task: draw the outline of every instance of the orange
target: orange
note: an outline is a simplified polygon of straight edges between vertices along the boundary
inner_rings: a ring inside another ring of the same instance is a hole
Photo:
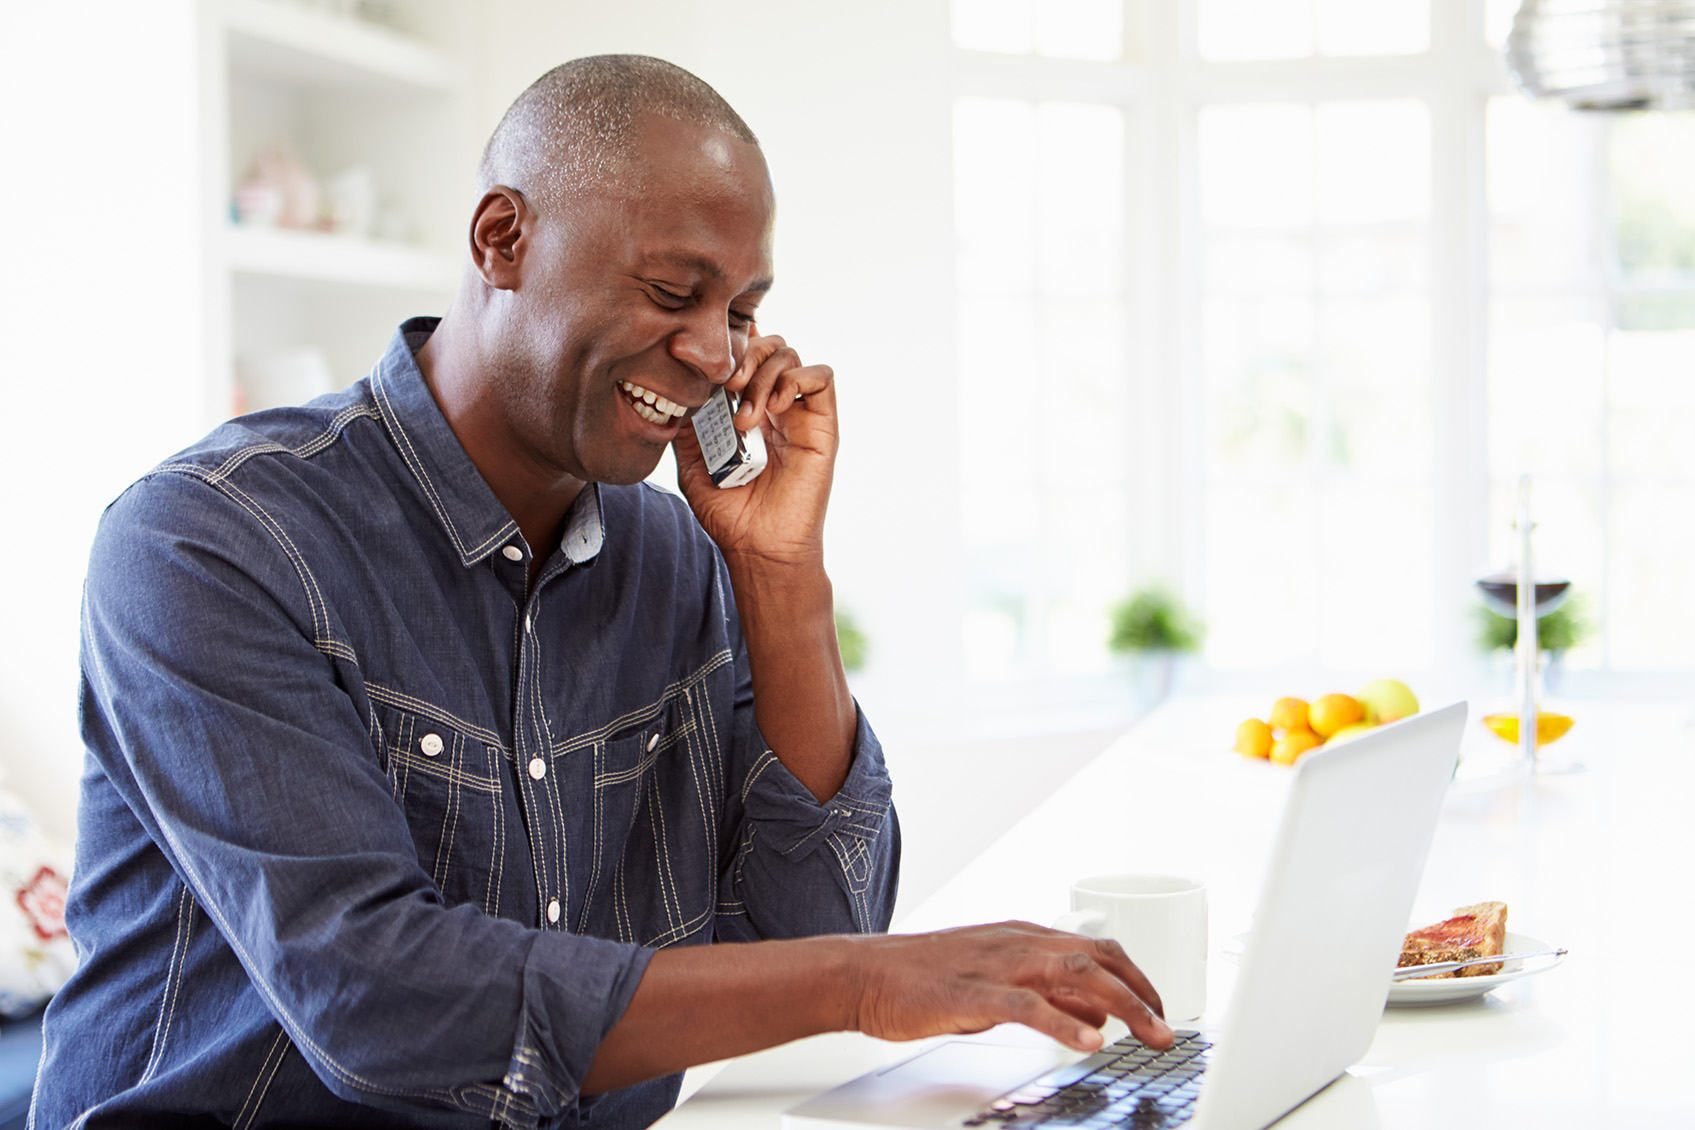
[[[1265,758],[1270,756],[1274,742],[1271,728],[1264,722],[1258,719],[1248,719],[1239,725],[1236,736],[1235,751],[1250,757]]]
[[[1269,719],[1272,729],[1287,732],[1304,731],[1310,729],[1308,718],[1308,705],[1305,700],[1293,697],[1285,697],[1280,699],[1273,705]]]
[[[1309,730],[1296,730],[1288,733],[1274,744],[1269,758],[1273,763],[1285,765],[1293,764],[1299,757],[1322,744],[1322,740]]]
[[[1312,703],[1309,714],[1309,724],[1312,730],[1325,739],[1348,726],[1365,720],[1365,709],[1359,701],[1352,696],[1340,693],[1323,695]]]

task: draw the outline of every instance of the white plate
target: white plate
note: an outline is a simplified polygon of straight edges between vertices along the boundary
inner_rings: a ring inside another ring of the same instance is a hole
[[[1517,979],[1550,969],[1561,963],[1564,956],[1506,962],[1501,972],[1492,975],[1455,978],[1436,977],[1391,983],[1387,1001],[1388,1006],[1422,1006],[1456,1003],[1479,998],[1494,989]],[[1532,953],[1557,948],[1530,936],[1508,932],[1504,942],[1507,953]],[[1243,932],[1228,939],[1219,947],[1221,955],[1239,964],[1250,936]]]
[[[1507,962],[1498,974],[1470,977],[1433,977],[1392,983],[1387,1002],[1389,1006],[1419,1006],[1456,1003],[1479,998],[1495,988],[1521,978],[1553,968],[1565,959],[1561,956]],[[1505,936],[1505,951],[1509,953],[1534,953],[1557,948],[1530,936],[1508,932]]]

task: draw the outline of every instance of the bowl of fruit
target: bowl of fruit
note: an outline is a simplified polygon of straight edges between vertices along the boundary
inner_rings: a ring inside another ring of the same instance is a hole
[[[1292,765],[1313,749],[1341,744],[1380,726],[1419,712],[1417,696],[1403,683],[1389,678],[1371,681],[1354,694],[1330,693],[1308,700],[1290,695],[1276,700],[1266,718],[1249,718],[1238,725],[1234,750],[1247,757],[1267,760],[1278,765]]]

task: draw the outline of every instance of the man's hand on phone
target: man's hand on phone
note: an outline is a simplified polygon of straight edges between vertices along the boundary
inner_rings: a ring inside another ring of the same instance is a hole
[[[739,432],[762,427],[768,455],[768,469],[747,485],[722,491],[711,482],[692,428],[682,428],[675,443],[679,487],[705,529],[728,559],[747,554],[774,564],[821,567],[823,529],[838,441],[833,372],[828,365],[803,365],[797,352],[778,336],[751,334],[742,363],[724,387],[742,397],[734,423]]]
[[[680,490],[725,559],[748,652],[757,722],[770,748],[789,770],[821,803],[838,792],[851,766],[857,715],[839,656],[830,583],[823,564],[822,534],[839,440],[832,369],[824,365],[806,366],[782,338],[752,333],[743,360],[725,386],[742,397],[734,425],[741,431],[763,427],[768,460],[766,470],[746,485],[723,490],[712,483],[692,427],[681,429],[675,442]]]

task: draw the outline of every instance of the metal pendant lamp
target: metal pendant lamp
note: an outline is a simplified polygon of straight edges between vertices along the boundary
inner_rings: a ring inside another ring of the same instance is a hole
[[[1672,0],[1523,0],[1514,20],[1506,51],[1508,64],[1518,84],[1532,97],[1556,99],[1578,109],[1606,111],[1687,109],[1695,106],[1695,3]]]

